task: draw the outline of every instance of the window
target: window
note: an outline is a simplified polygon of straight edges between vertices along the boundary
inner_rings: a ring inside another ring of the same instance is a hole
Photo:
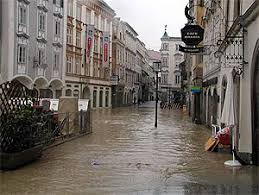
[[[68,15],[73,17],[73,2],[74,1],[70,0],[68,2]]]
[[[163,50],[168,51],[169,50],[169,46],[168,43],[163,43],[162,48]]]
[[[72,40],[73,34],[72,30],[69,26],[67,29],[67,43],[69,44],[73,44],[73,40],[72,42],[73,38]]]
[[[107,21],[106,31],[109,32],[110,32],[110,23],[111,22]]]
[[[98,15],[95,14],[94,18],[94,22],[95,28],[98,28]]]
[[[39,65],[45,64],[45,51],[43,49],[39,49],[38,52],[38,59]]]
[[[61,26],[60,21],[56,20],[55,23],[55,36],[60,37],[61,31],[60,27],[61,29]]]
[[[19,16],[18,21],[19,25],[26,25],[27,21],[27,17],[26,8],[25,6],[19,6],[19,9],[18,18]]]
[[[67,73],[72,73],[73,59],[71,56],[67,56]]]
[[[86,23],[89,24],[91,23],[91,10],[87,9],[86,10]]]
[[[103,91],[101,89],[99,92],[99,107],[103,107]]]
[[[168,58],[166,57],[162,57],[162,65],[164,66],[168,66]]]
[[[18,46],[17,57],[17,62],[20,64],[25,64],[26,62],[26,46],[24,45],[19,44]]]
[[[98,76],[98,63],[95,61],[94,60],[93,67],[94,65],[93,70],[94,68],[93,72],[93,76],[96,77]]]
[[[81,32],[80,31],[76,31],[76,45],[77,47],[81,47]]]
[[[93,106],[95,109],[96,105],[97,91],[95,89],[93,92]]]
[[[101,37],[100,40],[100,54],[103,54],[103,37]]]
[[[180,84],[180,77],[181,76],[177,75],[175,77],[175,82],[176,84]]]
[[[72,94],[72,90],[71,89],[67,89],[65,93],[66,96],[71,96]]]
[[[76,70],[75,69],[76,74],[79,74],[80,76],[81,72],[81,57],[76,57],[76,62],[75,60],[76,65],[75,63],[76,68],[75,66]]]
[[[76,19],[80,21],[81,21],[81,14],[82,6],[78,4],[77,3],[76,12]]]
[[[39,21],[39,26],[38,27],[40,31],[45,31],[46,29],[46,17],[45,13],[39,13],[39,19],[38,17]]]
[[[105,96],[105,106],[108,107],[109,105],[109,91],[106,91]]]
[[[56,70],[60,69],[59,68],[60,60],[60,55],[58,54],[54,54],[54,65],[53,69]]]
[[[104,27],[104,23],[105,21],[103,17],[101,17],[101,30],[104,31],[105,30]]]
[[[97,53],[98,53],[98,38],[96,36],[94,39],[94,52]]]

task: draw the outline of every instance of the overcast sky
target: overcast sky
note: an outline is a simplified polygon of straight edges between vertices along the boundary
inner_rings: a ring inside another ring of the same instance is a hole
[[[160,39],[164,32],[164,27],[167,23],[168,26],[167,31],[169,36],[180,36],[180,30],[184,25],[186,23],[186,19],[184,13],[184,9],[188,2],[188,0],[104,0],[116,11],[116,16],[129,23],[136,31],[139,35],[140,40],[146,44],[147,49],[151,49],[160,50]]]

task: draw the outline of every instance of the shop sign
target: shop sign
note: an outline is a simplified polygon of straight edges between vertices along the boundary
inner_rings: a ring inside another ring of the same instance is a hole
[[[194,94],[203,92],[202,91],[202,88],[199,86],[192,86],[191,88],[191,92]]]
[[[181,29],[181,33],[182,41],[187,45],[193,46],[197,46],[199,43],[203,41],[204,35],[204,30],[201,26],[197,25],[186,25],[185,27]]]
[[[189,47],[184,47],[180,45],[179,47],[179,51],[186,53],[203,53],[204,51],[204,47],[193,47],[195,48]]]

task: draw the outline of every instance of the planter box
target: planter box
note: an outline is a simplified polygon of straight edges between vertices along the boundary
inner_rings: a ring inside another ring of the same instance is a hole
[[[8,170],[15,169],[21,166],[29,163],[37,159],[41,156],[43,149],[43,145],[39,145],[32,148],[25,150],[21,152],[13,153],[1,153],[0,151],[0,169],[4,170]]]

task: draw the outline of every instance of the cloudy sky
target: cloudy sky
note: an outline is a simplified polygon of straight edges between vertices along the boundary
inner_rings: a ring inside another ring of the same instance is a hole
[[[104,0],[115,10],[117,17],[121,17],[121,19],[129,23],[136,31],[139,35],[140,40],[142,40],[146,45],[147,49],[151,49],[160,50],[160,39],[164,32],[164,27],[167,23],[168,26],[167,31],[170,36],[180,36],[180,30],[184,25],[186,23],[186,19],[184,13],[184,9],[188,2],[188,0]]]

